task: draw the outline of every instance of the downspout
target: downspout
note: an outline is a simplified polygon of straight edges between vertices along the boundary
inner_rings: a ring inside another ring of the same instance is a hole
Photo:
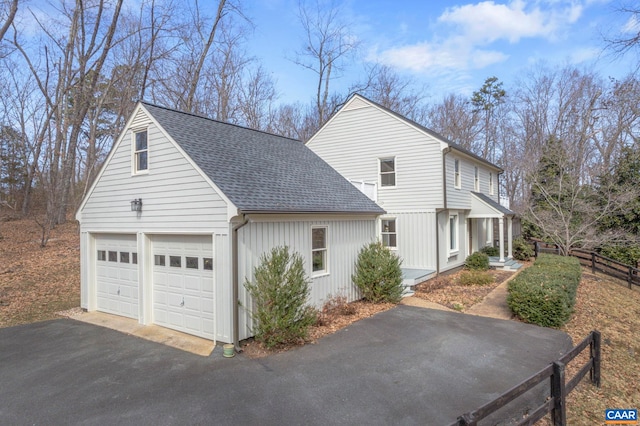
[[[237,225],[232,228],[232,295],[233,327],[233,342],[235,351],[240,352],[242,351],[239,345],[239,299],[238,301],[239,293],[238,252],[238,230],[246,225],[249,221],[243,213],[243,222]]]
[[[447,147],[443,150],[442,161],[442,171],[443,181],[442,179],[443,187],[443,200],[444,208],[443,212],[447,210],[447,202],[446,179],[446,155],[451,151],[451,147]],[[435,222],[436,230],[435,234],[436,236],[436,274],[439,275],[440,271],[440,250],[439,233],[439,229],[438,216],[440,212],[436,212],[436,224]]]

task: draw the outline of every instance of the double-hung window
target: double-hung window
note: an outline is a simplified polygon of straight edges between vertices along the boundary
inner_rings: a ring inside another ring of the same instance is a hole
[[[449,216],[449,232],[448,239],[449,247],[448,247],[450,255],[458,252],[458,213],[451,213]]]
[[[134,141],[135,145],[134,154],[134,173],[144,172],[148,170],[148,147],[147,132],[145,129],[144,131],[134,132]]]
[[[382,242],[385,247],[393,248],[397,248],[397,238],[396,223],[396,219],[381,219],[381,232]]]
[[[480,188],[480,185],[479,170],[477,166],[474,169],[474,191],[479,192]]]
[[[458,159],[454,159],[454,188],[459,189],[461,188],[461,179],[460,160]]]
[[[328,272],[327,257],[327,250],[328,246],[327,241],[327,227],[312,227],[312,273],[317,275]]]
[[[380,158],[380,185],[383,187],[392,187],[396,185],[396,177],[395,158]]]

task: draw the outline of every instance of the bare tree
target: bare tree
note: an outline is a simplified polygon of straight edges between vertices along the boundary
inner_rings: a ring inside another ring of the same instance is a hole
[[[302,50],[297,53],[295,63],[317,74],[317,83],[314,97],[315,103],[315,112],[317,116],[317,127],[322,126],[332,113],[330,82],[339,76],[343,69],[345,59],[357,49],[359,43],[349,30],[349,26],[341,20],[341,9],[333,2],[327,7],[318,0],[313,0],[313,5],[299,3],[299,18],[304,31],[305,41]]]
[[[0,16],[2,16],[2,23],[0,26],[0,44],[2,41],[6,33],[11,26],[16,15],[18,8],[18,0],[2,0],[0,3]]]
[[[632,50],[640,48],[640,7],[637,3],[630,5],[622,4],[614,9],[617,13],[627,17],[627,22],[622,31],[615,34],[604,35],[605,46],[608,50],[612,51],[614,55],[622,56]]]
[[[479,153],[476,145],[476,141],[481,130],[479,124],[480,119],[478,114],[474,112],[471,103],[468,98],[461,95],[451,94],[444,97],[441,102],[431,106],[428,111],[428,126],[453,142],[475,153]]]
[[[238,100],[239,120],[242,124],[251,128],[262,130],[266,130],[271,128],[274,118],[274,103],[277,98],[277,95],[274,82],[270,75],[260,66],[249,71],[241,87]]]

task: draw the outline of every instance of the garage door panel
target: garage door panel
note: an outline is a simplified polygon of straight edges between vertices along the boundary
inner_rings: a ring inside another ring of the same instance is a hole
[[[214,339],[213,304],[213,290],[214,282],[212,269],[203,269],[204,258],[212,259],[213,255],[212,237],[208,236],[156,236],[152,237],[153,251],[154,256],[166,257],[165,265],[154,261],[153,274],[154,299],[153,303],[154,323],[186,332],[210,339]]]
[[[96,253],[96,294],[97,310],[138,319],[138,265],[130,262],[137,252],[136,235],[95,235]]]

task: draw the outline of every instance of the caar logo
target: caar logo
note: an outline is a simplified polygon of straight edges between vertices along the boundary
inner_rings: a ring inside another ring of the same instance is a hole
[[[621,425],[638,424],[638,414],[637,409],[607,409],[605,412],[605,424]]]

